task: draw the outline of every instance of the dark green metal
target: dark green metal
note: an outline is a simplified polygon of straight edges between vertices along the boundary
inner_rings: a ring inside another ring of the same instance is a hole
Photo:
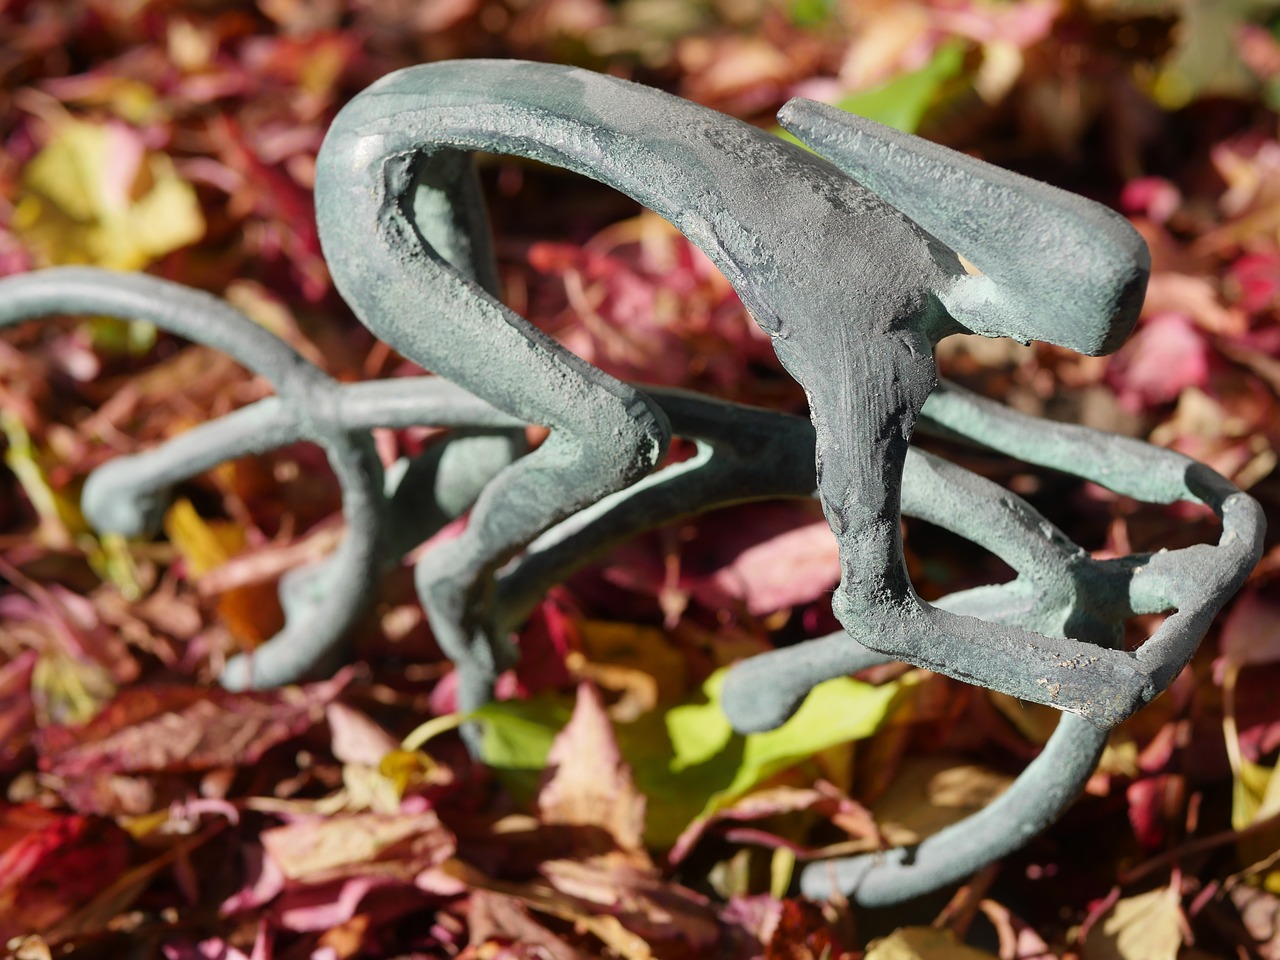
[[[95,472],[85,490],[85,512],[100,529],[138,536],[152,531],[174,484],[221,461],[307,438],[324,445],[343,489],[348,534],[335,556],[282,585],[288,626],[252,656],[231,661],[222,679],[230,687],[277,685],[336,661],[381,572],[449,520],[472,509],[465,533],[424,553],[416,574],[432,629],[457,668],[462,708],[481,706],[514,654],[508,638],[549,586],[616,544],[658,525],[729,503],[817,495],[840,546],[842,577],[832,605],[845,631],[742,662],[725,683],[723,706],[738,730],[767,730],[785,721],[816,683],[895,658],[1068,712],[1047,747],[1007,793],[984,811],[914,847],[806,867],[801,887],[815,897],[839,890],[862,904],[890,903],[945,884],[1014,849],[1060,814],[1090,775],[1110,728],[1167,687],[1260,555],[1263,519],[1257,504],[1210,470],[1172,452],[1082,428],[1033,420],[936,379],[932,345],[953,332],[1043,340],[1093,354],[1115,349],[1135,322],[1146,281],[1147,248],[1125,221],[1101,206],[906,135],[804,100],[787,104],[781,121],[828,160],[727,117],[648,88],[566,67],[478,60],[413,68],[384,78],[349,104],[335,122],[318,159],[317,208],[323,245],[338,287],[363,322],[396,350],[441,376],[341,386],[221,301],[153,278],[71,268],[0,280],[0,325],[51,313],[107,314],[142,319],[226,351],[273,382],[277,395]],[[468,156],[473,149],[530,157],[604,181],[666,217],[714,259],[810,397],[811,421],[676,391],[623,384],[577,358],[500,303],[483,202]],[[1219,544],[1097,562],[1013,493],[908,445],[918,418],[922,427],[1085,478],[1144,501],[1208,503],[1223,521]],[[904,513],[944,526],[1003,557],[1019,574],[1014,581],[924,603],[907,579],[899,530]],[[452,438],[383,476],[369,438],[374,426],[448,425]],[[1135,653],[1120,649],[1122,624],[1135,614],[1175,611]],[[698,456],[654,473],[673,433],[696,441]],[[525,423],[552,428],[538,450],[523,456]]]

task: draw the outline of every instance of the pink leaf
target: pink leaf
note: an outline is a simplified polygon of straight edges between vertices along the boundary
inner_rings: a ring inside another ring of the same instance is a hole
[[[645,801],[633,782],[630,768],[621,756],[612,726],[594,686],[584,683],[579,686],[574,712],[569,722],[556,737],[547,759],[548,776],[538,796],[539,814],[544,823],[581,827],[598,827],[607,832],[620,849],[629,852],[646,866],[649,860],[643,850]]]
[[[1185,388],[1193,386],[1202,387],[1207,383],[1209,370],[1209,348],[1201,333],[1187,317],[1178,313],[1161,313],[1148,319],[1133,338],[1122,348],[1108,370],[1108,377],[1122,404],[1133,411],[1174,401]]]
[[[1255,590],[1249,590],[1239,597],[1223,620],[1219,644],[1223,658],[1240,665],[1256,665],[1280,662],[1280,603],[1273,599],[1264,598]]]

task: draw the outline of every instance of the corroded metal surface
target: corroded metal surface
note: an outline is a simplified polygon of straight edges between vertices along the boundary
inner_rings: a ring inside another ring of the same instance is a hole
[[[832,603],[845,631],[740,663],[725,684],[723,705],[738,730],[767,730],[785,721],[816,683],[895,658],[1069,712],[1043,753],[995,804],[915,847],[808,866],[801,884],[813,896],[840,890],[863,904],[892,902],[944,884],[1014,849],[1054,819],[1081,789],[1112,726],[1167,687],[1259,556],[1263,523],[1258,505],[1208,469],[1170,451],[1068,425],[1041,423],[937,380],[931,349],[940,337],[961,332],[1045,340],[1093,354],[1115,349],[1134,323],[1146,280],[1146,246],[1121,218],[1086,200],[811,102],[792,101],[780,119],[827,160],[724,116],[647,88],[565,67],[479,60],[415,68],[386,77],[347,106],[334,124],[318,161],[317,206],[323,244],[338,287],[366,325],[398,351],[442,377],[340,386],[258,326],[214,298],[156,279],[71,268],[0,280],[0,326],[49,313],[107,314],[144,320],[223,350],[270,380],[278,394],[146,452],[107,463],[86,484],[85,513],[99,529],[137,536],[152,532],[174,484],[221,461],[307,438],[324,446],[343,490],[348,535],[329,561],[285,580],[286,629],[252,656],[230,662],[223,679],[231,687],[278,685],[341,659],[343,636],[365,607],[380,571],[470,507],[466,533],[425,553],[416,571],[419,591],[436,635],[458,669],[463,708],[481,705],[513,653],[506,639],[550,585],[614,545],[649,528],[729,503],[817,495],[840,546],[842,580]],[[601,179],[667,217],[721,267],[810,399],[812,421],[684,393],[623,384],[574,356],[500,303],[483,204],[467,153],[515,153]],[[918,424],[1149,502],[1205,502],[1223,519],[1219,544],[1098,562],[1012,493],[907,444]],[[899,527],[901,513],[930,520],[1005,558],[1017,579],[924,603],[906,578]],[[384,476],[369,439],[374,426],[452,426],[451,439]],[[1135,653],[1119,648],[1123,622],[1136,614],[1175,611]],[[673,433],[696,441],[697,457],[653,473]],[[552,427],[548,441],[524,456],[523,424]]]

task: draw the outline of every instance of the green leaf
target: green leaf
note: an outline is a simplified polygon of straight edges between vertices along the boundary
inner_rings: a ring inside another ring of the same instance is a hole
[[[485,763],[497,771],[508,789],[523,803],[534,795],[556,733],[566,725],[571,715],[571,707],[565,699],[543,696],[528,700],[513,700],[490,703],[473,712],[470,719],[482,724],[481,756]]]
[[[664,714],[656,711],[616,728],[619,747],[647,801],[646,840],[656,846],[670,846],[694,818],[711,814],[771,777],[835,745],[866,737],[878,730],[892,712],[905,685],[900,680],[877,687],[843,677],[817,686],[794,716],[778,730],[744,736],[734,733],[720,708],[720,693],[727,670],[720,670],[704,682],[705,702],[675,706]],[[471,716],[484,725],[481,755],[519,799],[526,800],[533,796],[555,734],[567,723],[572,709],[567,699],[543,697],[528,701],[511,701],[489,704]]]
[[[891,712],[902,686],[896,683],[873,686],[848,678],[838,678],[817,686],[795,714],[778,729],[743,737],[742,758],[730,782],[708,799],[703,814],[714,812],[774,775],[833,746],[869,736],[881,726]],[[668,728],[677,757],[690,755],[702,741],[702,734],[691,728],[709,719],[706,713],[696,715],[686,712],[693,708],[679,708],[668,713]],[[719,694],[726,671],[718,671],[703,686],[716,713],[723,719],[719,704]]]
[[[665,771],[651,760],[632,759],[638,787],[650,798],[647,838],[658,846],[669,845],[693,819],[711,815],[770,778],[834,746],[870,736],[888,720],[905,686],[901,681],[875,686],[842,677],[817,686],[792,718],[776,730],[743,736],[732,731],[720,707],[720,695],[727,669],[709,676],[703,687],[707,702],[675,707],[664,716],[671,757]]]
[[[1259,80],[1241,59],[1237,37],[1243,24],[1263,20],[1280,7],[1278,0],[1180,0],[1180,23],[1175,35],[1175,48],[1162,65],[1152,87],[1154,98],[1165,110],[1176,110],[1197,98],[1211,95],[1240,97],[1253,95],[1259,89]]]
[[[8,443],[3,458],[5,465],[13,472],[41,522],[37,539],[44,544],[58,548],[66,548],[72,544],[76,535],[87,533],[89,529],[75,501],[67,497],[53,487],[41,462],[41,454],[19,417],[9,410],[0,410],[0,433]]]
[[[797,26],[804,27],[815,27],[827,21],[836,11],[837,6],[835,0],[792,0],[789,6],[789,16],[792,23]]]
[[[901,75],[879,86],[847,95],[833,104],[838,108],[908,133],[914,133],[944,84],[958,75],[963,68],[965,49],[962,43],[950,42],[939,47],[930,61],[921,69]],[[798,143],[789,133],[777,128],[774,132],[785,139]]]

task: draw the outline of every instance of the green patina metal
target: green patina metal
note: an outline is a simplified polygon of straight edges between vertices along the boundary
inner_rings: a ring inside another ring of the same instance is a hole
[[[937,379],[931,351],[940,337],[961,332],[1044,340],[1096,355],[1116,348],[1134,324],[1146,282],[1147,248],[1125,221],[1097,204],[815,103],[792,101],[779,119],[820,157],[715,112],[642,86],[561,66],[476,60],[418,67],[385,77],[341,111],[318,158],[317,206],[322,242],[339,289],[364,323],[396,350],[441,376],[340,386],[261,328],[214,298],[154,278],[69,268],[0,280],[0,326],[55,312],[140,318],[225,351],[272,382],[278,395],[195,429],[152,451],[105,464],[86,484],[85,512],[99,529],[137,536],[153,531],[174,484],[222,461],[306,438],[324,446],[343,490],[348,535],[334,556],[282,585],[288,626],[252,656],[228,663],[223,679],[232,688],[281,684],[341,660],[345,634],[364,609],[379,574],[448,521],[472,509],[464,535],[425,552],[416,570],[419,592],[436,636],[457,667],[462,707],[481,706],[514,653],[507,639],[548,587],[619,542],[655,526],[723,505],[766,498],[818,496],[840,548],[842,579],[832,603],[844,631],[740,663],[725,685],[723,707],[740,731],[777,727],[819,682],[895,658],[1068,712],[1048,745],[1008,792],[984,811],[913,847],[807,866],[800,883],[811,896],[840,891],[862,904],[890,903],[945,884],[1016,848],[1059,815],[1093,770],[1108,729],[1165,689],[1190,658],[1210,622],[1259,558],[1263,520],[1257,504],[1207,468],[1172,452],[1082,428],[1033,420]],[[719,265],[810,399],[811,420],[617,381],[567,351],[500,303],[484,207],[468,154],[476,150],[524,156],[579,172],[615,187],[669,219]],[[1223,521],[1219,544],[1096,561],[1016,495],[908,444],[918,426],[1081,477],[1144,501],[1208,503]],[[1017,579],[924,603],[905,574],[899,517],[924,517],[1004,557]],[[375,426],[451,426],[450,439],[384,476],[369,436]],[[1174,611],[1136,652],[1120,649],[1122,624],[1133,615]],[[697,457],[654,472],[673,434],[696,441]],[[526,454],[523,425],[550,426],[548,441]]]

